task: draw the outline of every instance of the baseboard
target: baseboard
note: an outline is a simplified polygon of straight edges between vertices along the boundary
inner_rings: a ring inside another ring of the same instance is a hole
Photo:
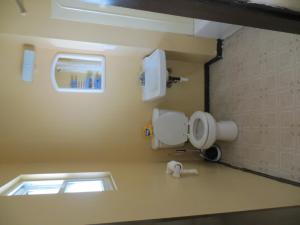
[[[281,178],[270,175],[255,171],[244,168],[239,168],[241,167],[234,166],[228,163],[222,162],[217,162],[223,165],[227,166],[231,168],[240,170],[244,172],[246,172],[260,176],[281,182],[287,184],[293,185],[299,187],[300,187],[300,183],[295,181],[290,180],[283,178]]]

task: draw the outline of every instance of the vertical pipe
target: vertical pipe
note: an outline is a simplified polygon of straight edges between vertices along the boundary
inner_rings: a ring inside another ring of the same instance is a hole
[[[223,58],[223,41],[222,39],[218,39],[217,42],[217,53],[215,57],[206,63],[204,65],[204,102],[204,111],[209,113],[210,111],[210,65],[214,63]]]

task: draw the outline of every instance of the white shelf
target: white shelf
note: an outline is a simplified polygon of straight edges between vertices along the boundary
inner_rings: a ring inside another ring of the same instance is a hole
[[[81,88],[83,89],[79,88],[60,88],[56,89],[56,91],[61,92],[79,93],[102,93],[105,91],[102,89],[85,89]]]
[[[103,56],[88,55],[72,54],[57,54],[54,59],[52,64],[51,71],[51,77],[52,85],[57,92],[82,93],[103,93],[105,89],[105,57]],[[100,87],[98,88],[85,88],[85,83],[87,78],[90,78],[89,83],[89,87]],[[71,83],[75,80],[75,85]],[[75,86],[81,86],[78,88]],[[70,87],[74,85],[75,87]]]

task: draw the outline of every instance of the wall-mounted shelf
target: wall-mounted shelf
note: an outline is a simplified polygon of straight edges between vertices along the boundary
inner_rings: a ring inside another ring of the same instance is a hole
[[[105,86],[105,57],[101,56],[86,55],[74,54],[57,54],[54,59],[52,64],[51,73],[51,78],[52,84],[55,90],[59,92],[96,93],[100,93],[104,92]]]

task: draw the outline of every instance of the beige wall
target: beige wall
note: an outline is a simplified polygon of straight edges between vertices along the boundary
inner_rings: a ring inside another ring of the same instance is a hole
[[[1,60],[1,84],[0,99],[4,108],[0,120],[3,121],[0,140],[1,148],[6,149],[0,153],[0,161],[39,161],[108,160],[116,161],[123,160],[161,160],[168,158],[165,152],[153,153],[150,149],[149,141],[142,136],[143,125],[150,120],[153,107],[158,106],[176,109],[183,111],[190,115],[193,111],[203,109],[203,62],[209,59],[215,55],[215,40],[176,34],[131,29],[93,24],[51,19],[51,0],[38,1],[28,0],[25,5],[28,12],[26,16],[20,16],[16,3],[12,1],[4,0],[0,4]],[[91,43],[94,47],[98,44],[107,44],[115,46],[116,50],[102,52],[107,58],[107,69],[106,90],[104,94],[71,94],[55,92],[51,86],[49,73],[51,60],[58,51],[72,52],[79,46],[84,49],[91,49]],[[192,81],[168,91],[168,96],[162,100],[150,103],[142,103],[141,98],[141,91],[137,82],[138,75],[141,71],[141,59],[156,48],[161,48],[167,50],[169,59],[174,71],[189,77]],[[20,67],[22,55],[21,47],[24,42],[35,45],[37,49],[37,57],[35,78],[32,84],[27,84],[20,80]],[[57,45],[69,47],[64,49],[58,49]]]
[[[199,176],[174,179],[165,174],[165,161],[171,158],[181,160],[192,157],[168,155],[169,151],[151,151],[149,140],[142,136],[143,125],[150,120],[153,107],[159,106],[182,111],[190,116],[194,111],[203,109],[203,62],[215,55],[215,40],[196,38],[189,36],[155,32],[143,31],[49,19],[50,13],[50,0],[41,1],[33,0],[25,1],[29,16],[24,17],[20,16],[14,1],[5,0],[0,2],[0,33],[5,34],[0,36],[0,159],[0,186],[19,175],[28,173],[82,172],[87,171],[111,171],[118,186],[118,191],[114,192],[73,194],[67,195],[0,197],[0,224],[19,225],[53,225],[77,225],[130,220],[193,215],[274,207],[300,204],[299,188],[227,168],[216,164],[196,163],[188,163],[184,166],[199,169]],[[124,46],[112,52],[96,52],[107,57],[106,91],[102,94],[76,94],[55,92],[51,85],[50,76],[50,63],[56,53],[68,50],[56,48],[48,44],[55,39],[118,45]],[[141,102],[141,91],[137,79],[141,69],[141,58],[156,48],[162,48],[168,51],[170,58],[184,61],[168,61],[175,74],[188,76],[191,81],[169,90],[164,99],[149,103]],[[37,57],[34,79],[30,85],[21,80],[22,43],[35,44]],[[195,58],[197,62],[185,62]]]
[[[0,33],[38,37],[89,42],[144,48],[154,49],[159,48],[178,53],[182,55],[199,57],[203,60],[207,60],[215,56],[216,52],[216,40],[185,35],[159,32],[123,28],[96,24],[75,22],[55,19],[51,19],[51,0],[44,0],[40,1],[34,0],[27,0],[25,5],[28,12],[26,16],[21,16],[14,1],[6,0],[2,0],[0,4]]]
[[[96,161],[153,160],[163,160],[168,155],[163,152],[156,153],[151,150],[149,140],[143,137],[143,128],[146,123],[151,120],[152,109],[156,106],[171,108],[183,111],[189,115],[195,111],[203,109],[203,65],[199,63],[193,63],[174,61],[169,62],[175,73],[183,74],[190,78],[190,82],[173,87],[168,93],[166,99],[146,103],[141,101],[142,95],[138,80],[138,76],[141,71],[142,56],[137,52],[121,56],[107,54],[106,59],[106,89],[104,94],[57,93],[52,87],[50,77],[50,68],[51,62],[58,49],[47,49],[36,47],[36,70],[32,84],[21,80],[22,42],[16,41],[13,37],[3,36],[0,40],[0,66],[1,70],[0,79],[1,124],[0,135],[0,162],[21,161],[34,162],[51,161],[73,161],[92,160]]]
[[[80,163],[64,164],[34,164],[26,165],[20,164],[0,165],[1,176],[0,185],[21,173],[77,172],[82,171],[111,171],[119,190],[114,192],[71,194],[56,195],[0,197],[0,224],[19,225],[74,225],[93,224],[109,222],[135,220],[183,216],[236,211],[294,205],[300,205],[300,188],[284,184],[268,179],[225,167],[221,165],[196,162],[194,163],[185,163],[186,168],[197,168],[200,176],[193,176],[175,179],[165,174],[165,163],[137,163],[94,163],[84,164]]]

